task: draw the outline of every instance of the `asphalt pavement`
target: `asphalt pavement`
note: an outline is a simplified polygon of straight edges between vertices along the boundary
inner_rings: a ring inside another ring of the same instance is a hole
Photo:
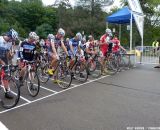
[[[30,97],[25,89],[27,88],[22,88],[22,95],[26,100],[21,99],[17,107],[11,110],[5,110],[0,107],[0,121],[10,130],[136,130],[149,130],[154,127],[156,130],[160,130],[160,69],[155,69],[150,65],[137,65],[137,67],[126,71],[124,71],[112,76],[106,76],[96,79],[89,77],[87,83],[82,84],[74,80],[70,89],[65,90],[61,89],[50,80],[47,84],[41,84],[41,89],[39,95],[35,98]]]

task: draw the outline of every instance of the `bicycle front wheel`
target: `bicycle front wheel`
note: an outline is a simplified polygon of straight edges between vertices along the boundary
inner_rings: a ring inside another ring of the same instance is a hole
[[[41,83],[44,83],[48,82],[48,81],[50,77],[48,74],[47,69],[48,71],[49,66],[47,65],[44,66],[40,65],[37,69],[37,74],[38,72],[39,79]]]
[[[7,82],[8,86],[7,84],[8,87],[7,88],[11,93],[13,97],[10,99],[6,98],[5,95],[5,89],[1,84],[0,89],[0,97],[1,103],[4,108],[9,109],[16,106],[18,104],[20,97],[20,87],[16,84],[15,80],[10,77],[6,79],[5,82]]]
[[[82,82],[86,82],[88,78],[88,70],[86,66],[83,62],[80,63],[79,61],[75,66],[74,68],[73,66],[74,70],[74,76],[78,81]]]
[[[58,66],[57,70],[56,74],[57,72],[57,82],[59,86],[60,87],[64,89],[69,88],[71,84],[72,80],[72,74],[70,70],[71,69],[69,69],[64,65],[65,66],[59,65],[61,66]]]
[[[26,79],[26,85],[28,89],[29,94],[33,97],[37,96],[39,92],[40,88],[40,81],[36,72],[31,71],[31,73],[30,71]]]

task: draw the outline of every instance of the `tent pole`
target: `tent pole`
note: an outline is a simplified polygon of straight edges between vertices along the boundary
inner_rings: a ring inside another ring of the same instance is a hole
[[[106,22],[106,28],[108,28],[108,22]]]
[[[131,10],[131,14],[130,25],[130,53],[132,49],[132,12]]]
[[[119,39],[121,42],[121,24],[119,24]]]

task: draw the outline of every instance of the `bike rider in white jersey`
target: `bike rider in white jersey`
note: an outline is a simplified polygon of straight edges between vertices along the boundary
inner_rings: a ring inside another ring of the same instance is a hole
[[[15,54],[11,52],[12,45],[18,38],[18,34],[14,29],[10,29],[5,35],[1,36],[0,37],[0,64],[3,65],[7,65],[8,63],[8,54],[10,54],[12,56]],[[7,84],[4,84],[5,90],[5,97],[10,99],[14,98],[13,97],[12,93],[10,92]],[[2,81],[3,83],[3,80]]]

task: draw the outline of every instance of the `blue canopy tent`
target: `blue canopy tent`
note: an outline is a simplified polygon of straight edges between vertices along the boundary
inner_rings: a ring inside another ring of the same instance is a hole
[[[132,50],[132,23],[135,22],[132,12],[128,7],[125,7],[123,8],[118,11],[107,17],[106,18],[106,22],[110,23],[119,24],[120,24],[120,30],[119,28],[120,31],[119,32],[121,33],[121,24],[130,24],[130,50]]]
[[[129,8],[127,7],[126,7],[122,8],[122,9],[107,17],[106,16],[106,21],[109,23],[122,24],[126,24],[130,23],[131,19],[131,17],[132,17],[132,22],[134,22],[134,17],[132,16],[131,16],[131,12]]]

